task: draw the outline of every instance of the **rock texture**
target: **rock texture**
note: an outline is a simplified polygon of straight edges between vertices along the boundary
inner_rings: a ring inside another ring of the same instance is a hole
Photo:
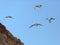
[[[18,39],[11,34],[6,28],[5,26],[0,23],[0,45],[25,45],[20,41],[22,40]]]

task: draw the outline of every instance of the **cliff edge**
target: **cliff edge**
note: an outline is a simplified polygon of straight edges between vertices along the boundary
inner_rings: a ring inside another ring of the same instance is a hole
[[[15,37],[8,31],[4,25],[0,23],[0,45],[24,45],[22,41],[21,43],[21,40],[16,38],[17,37]]]

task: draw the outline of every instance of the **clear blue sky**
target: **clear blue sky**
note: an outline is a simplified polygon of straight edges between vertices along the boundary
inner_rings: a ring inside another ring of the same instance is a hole
[[[22,43],[23,41],[25,45],[60,45],[60,20],[59,22],[60,16],[60,0],[0,0],[0,22],[5,25],[8,30],[16,37],[20,39],[21,39]],[[28,27],[32,24],[34,23],[40,23],[44,25],[40,27],[33,27],[29,29]],[[54,17],[56,20],[51,23],[49,23],[44,19],[47,17]],[[43,5],[42,8],[35,10],[34,11],[34,6],[38,4],[42,4]],[[6,15],[7,17],[9,15],[11,16],[15,19],[9,19],[4,21],[3,19]]]

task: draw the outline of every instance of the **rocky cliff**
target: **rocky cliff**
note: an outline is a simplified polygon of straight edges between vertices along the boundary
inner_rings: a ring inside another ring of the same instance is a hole
[[[0,45],[24,45],[22,41],[21,43],[21,40],[16,38],[17,37],[15,37],[7,30],[5,26],[0,23]]]

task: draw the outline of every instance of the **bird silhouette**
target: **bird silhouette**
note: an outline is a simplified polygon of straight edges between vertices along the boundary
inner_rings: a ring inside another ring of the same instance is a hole
[[[14,18],[11,16],[6,16],[4,19],[4,20],[8,18]]]
[[[54,19],[55,21],[55,18],[47,18],[45,19],[49,21],[50,24]]]
[[[29,28],[30,28],[34,26],[42,26],[42,24],[34,23],[36,24],[32,24]]]
[[[39,8],[43,7],[41,6],[43,5],[36,5],[34,9]]]

